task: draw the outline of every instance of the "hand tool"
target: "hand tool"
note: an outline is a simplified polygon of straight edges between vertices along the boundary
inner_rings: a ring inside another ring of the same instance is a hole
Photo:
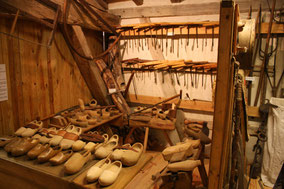
[[[207,48],[207,37],[208,39],[207,33],[207,29],[209,28],[205,27],[205,45]]]
[[[171,47],[170,52],[173,53],[174,53],[174,27],[172,27],[172,36]]]
[[[155,42],[154,40],[155,50],[157,48],[158,40],[158,28],[155,28]]]
[[[198,88],[199,79],[199,75],[197,71],[197,68],[195,68],[195,88]]]
[[[179,79],[178,74],[179,73],[175,72],[177,83],[180,87],[180,82]]]
[[[189,86],[189,74],[187,74],[187,90]]]
[[[180,27],[180,34],[181,46],[183,45],[182,38],[182,28],[184,27]]]
[[[133,34],[134,38],[133,40],[134,40],[135,47],[136,49],[137,45],[136,32],[134,28],[133,30]]]
[[[140,39],[140,30],[137,30],[138,36],[138,50],[141,46]]]
[[[203,66],[202,71],[202,86],[203,88],[204,78],[205,71]]]
[[[166,28],[166,56],[167,56],[168,42],[168,28]]]
[[[179,43],[180,37],[178,37],[177,44],[177,57],[179,57],[179,53],[180,45]]]
[[[192,88],[194,85],[193,78],[193,74],[192,67],[190,67],[190,71],[191,83]]]
[[[129,30],[129,40],[128,38],[129,44],[128,43],[129,47],[130,49],[131,47],[131,43],[130,38],[131,34],[129,29],[128,32]]]
[[[162,53],[163,51],[163,32],[164,28],[161,28],[161,43],[160,43],[162,47]]]
[[[183,73],[184,79],[184,88],[186,85],[186,78],[185,69]]]
[[[205,76],[204,89],[206,89],[207,81],[207,73]]]
[[[154,45],[152,33],[152,28],[150,28],[150,33],[151,43],[153,47]]]
[[[157,71],[154,71],[154,76],[155,84],[157,84]]]
[[[198,47],[198,26],[196,26],[196,37],[197,49]]]
[[[187,28],[187,47],[189,45],[190,31],[190,25],[188,25]]]
[[[214,43],[214,26],[212,26],[212,42],[211,51],[213,51]]]

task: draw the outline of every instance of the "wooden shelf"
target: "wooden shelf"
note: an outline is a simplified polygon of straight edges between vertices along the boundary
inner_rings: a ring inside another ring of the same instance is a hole
[[[94,125],[89,125],[88,127],[84,128],[82,128],[82,132],[85,132],[97,127],[101,126],[102,125],[110,122],[116,119],[121,117],[123,114],[117,114],[119,115],[115,115],[106,120],[103,120],[98,123]]]

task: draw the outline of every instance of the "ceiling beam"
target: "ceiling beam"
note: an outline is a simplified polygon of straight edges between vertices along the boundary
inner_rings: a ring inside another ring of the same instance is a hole
[[[217,2],[204,3],[180,4],[172,4],[156,6],[131,7],[122,8],[116,9],[109,9],[109,12],[116,15],[121,16],[122,19],[140,18],[147,17],[166,17],[185,16],[204,15],[208,15],[219,14],[220,10],[220,5],[219,1]],[[237,0],[236,3],[238,3],[240,8],[240,12],[243,13],[249,12],[250,8],[250,5],[252,5],[252,11],[257,11],[261,2],[263,10],[269,10],[267,5],[266,0],[247,1],[243,0]],[[282,7],[278,2],[278,9]]]
[[[172,3],[179,3],[185,0],[171,0]]]
[[[138,6],[142,5],[143,4],[143,0],[133,0],[134,3]]]
[[[34,17],[40,19],[53,21],[54,19],[55,12],[50,6],[50,8],[37,1],[23,0],[0,0],[0,4],[4,6],[9,6],[19,10],[25,12]],[[74,4],[72,3],[70,6],[67,22],[68,24],[75,25],[79,25],[83,27],[96,30],[103,31],[111,32],[107,27],[101,24],[99,20],[95,17],[93,18],[98,21],[95,23],[89,18],[85,15],[85,13]],[[120,24],[120,19],[119,17],[104,11],[92,7],[92,9],[98,13],[103,19],[107,21],[108,24],[114,27],[115,27]],[[60,5],[61,9],[61,13],[63,11],[63,7],[64,1],[60,0],[49,0],[52,2],[58,5]],[[61,14],[58,21],[61,23],[63,22],[63,15]]]

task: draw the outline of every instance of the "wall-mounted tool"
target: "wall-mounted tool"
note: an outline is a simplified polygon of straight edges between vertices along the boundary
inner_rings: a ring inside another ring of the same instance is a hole
[[[212,26],[212,40],[211,51],[213,51],[214,43],[214,26]]]

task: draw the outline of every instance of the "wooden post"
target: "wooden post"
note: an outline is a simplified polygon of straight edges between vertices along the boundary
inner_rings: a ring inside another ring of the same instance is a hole
[[[209,184],[208,188],[211,189],[223,188],[223,183],[229,158],[228,158],[231,135],[232,118],[233,104],[234,95],[233,90],[233,86],[234,66],[232,63],[232,45],[234,22],[234,2],[230,1],[221,2],[220,17],[220,31],[219,35],[218,58],[217,76],[216,91],[215,106],[214,110],[213,127],[213,137],[211,149],[210,165],[209,174]]]

